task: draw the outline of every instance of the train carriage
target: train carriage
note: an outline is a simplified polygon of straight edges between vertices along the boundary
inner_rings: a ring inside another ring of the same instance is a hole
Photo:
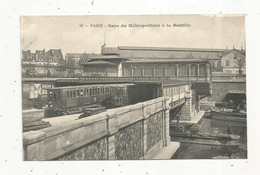
[[[48,112],[47,116],[60,115],[72,113],[78,113],[84,111],[84,109],[92,105],[102,105],[109,108],[123,106],[129,104],[129,87],[134,86],[133,84],[99,84],[97,85],[90,85],[74,86],[62,87],[52,88],[48,89]]]
[[[50,111],[55,111],[58,115],[63,114],[69,113],[77,111],[79,112],[89,105],[96,104],[100,104],[106,99],[110,97],[110,85],[85,85],[83,86],[74,86],[64,87],[52,88],[48,89],[48,107]]]

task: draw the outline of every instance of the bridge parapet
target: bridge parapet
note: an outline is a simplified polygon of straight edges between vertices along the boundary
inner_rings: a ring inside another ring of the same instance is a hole
[[[122,160],[127,159],[131,160],[136,159],[152,159],[159,151],[170,143],[169,128],[169,111],[172,98],[166,97],[161,97],[152,100],[124,107],[112,109],[102,113],[85,118],[64,123],[64,124],[43,129],[36,131],[27,132],[23,134],[24,156],[24,160],[51,160],[55,159],[62,160]],[[175,100],[179,100],[180,96]]]

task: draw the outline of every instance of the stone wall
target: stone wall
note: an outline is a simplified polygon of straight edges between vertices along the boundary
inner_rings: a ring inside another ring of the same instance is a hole
[[[219,81],[221,82],[212,82],[212,96],[208,98],[209,100],[210,101],[221,102],[227,93],[232,90],[233,91],[241,91],[241,90],[246,92],[246,82],[233,82],[227,81],[229,82],[221,81],[223,82]]]
[[[122,160],[126,159],[130,160],[143,159],[152,159],[162,148],[167,146],[170,142],[169,129],[169,108],[172,98],[161,97],[156,99],[120,108],[111,109],[103,113],[78,120],[72,121],[60,126],[55,126],[35,131],[27,132],[23,134],[24,160],[107,160]],[[185,97],[179,96],[178,100]]]

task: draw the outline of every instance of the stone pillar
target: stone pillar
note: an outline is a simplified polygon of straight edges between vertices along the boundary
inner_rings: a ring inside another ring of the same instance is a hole
[[[192,65],[188,64],[188,78],[190,81],[191,71],[191,66]]]
[[[200,74],[199,68],[200,66],[201,65],[197,64],[197,82],[198,82]]]
[[[170,141],[169,126],[169,111],[167,108],[165,111],[164,109],[163,116],[163,126],[162,124],[163,130],[163,138],[162,136],[163,142],[163,146],[165,147],[169,145]]]
[[[114,160],[116,159],[115,150],[115,133],[119,131],[118,130],[116,127],[118,123],[117,118],[115,114],[111,115],[108,114],[106,119],[107,125],[108,136],[107,139],[107,159],[110,160]]]
[[[107,159],[110,160],[114,160],[116,159],[115,154],[115,135],[113,134],[114,135],[110,135],[107,140],[107,148],[108,146],[107,155],[108,153]]]
[[[155,67],[153,67],[153,78],[155,75]]]
[[[181,107],[180,114],[181,114],[180,119],[182,121],[191,121],[192,111],[192,91],[187,91],[185,94],[186,101],[182,108]]]
[[[143,152],[142,153],[143,159],[145,154],[146,154],[147,150],[147,118],[144,117],[143,122],[143,137],[142,142],[143,146],[142,144],[143,151],[142,149]]]
[[[122,77],[123,73],[123,70],[122,61],[121,61],[118,66],[118,74],[117,72],[118,76],[118,77]]]
[[[166,78],[167,74],[167,70],[165,65],[164,67],[164,75]]]
[[[169,104],[172,99],[164,99],[163,102],[163,108],[162,129],[162,133],[163,147],[167,147],[169,145],[170,141],[169,126]]]
[[[134,70],[132,66],[131,68],[131,75],[133,78],[134,74]]]
[[[210,64],[207,64],[206,69],[207,81],[210,81],[211,73],[210,75],[211,71],[211,67]]]
[[[179,72],[179,65],[177,63],[176,68],[176,77],[178,80]]]
[[[200,72],[199,69],[200,65],[198,64],[197,63],[197,68],[198,78],[200,76]]]

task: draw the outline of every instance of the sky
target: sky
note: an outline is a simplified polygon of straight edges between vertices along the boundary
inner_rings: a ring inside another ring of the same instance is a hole
[[[21,50],[30,50],[32,51],[46,49],[62,49],[63,54],[68,53],[100,53],[102,44],[106,43],[106,47],[129,46],[164,47],[199,48],[203,48],[230,49],[234,47],[240,49],[242,45],[244,49],[246,43],[245,36],[245,15],[149,15],[137,16],[133,15],[129,16],[109,16],[25,16],[21,17]],[[156,24],[161,27],[129,27],[128,24]],[[173,27],[173,24],[184,24],[190,27]],[[119,25],[119,27],[109,27],[109,25]],[[124,23],[127,27],[120,27]],[[102,27],[95,25],[96,24],[102,24]],[[168,27],[163,27],[163,25],[169,24]],[[83,27],[79,27],[82,23]]]

